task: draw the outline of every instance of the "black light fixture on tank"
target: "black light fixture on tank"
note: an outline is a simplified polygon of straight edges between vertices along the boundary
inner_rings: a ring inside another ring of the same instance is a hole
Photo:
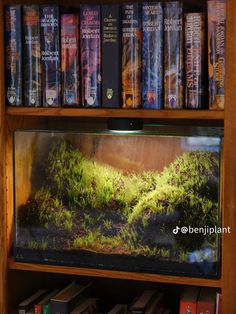
[[[126,133],[134,133],[139,132],[143,130],[143,121],[142,119],[128,118],[109,118],[107,124],[108,122],[108,130],[113,131],[111,132]]]

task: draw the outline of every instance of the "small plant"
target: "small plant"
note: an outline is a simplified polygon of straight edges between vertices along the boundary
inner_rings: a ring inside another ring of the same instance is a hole
[[[38,242],[34,240],[30,240],[28,243],[28,248],[34,250],[36,250],[40,247],[39,246]]]
[[[111,229],[112,225],[112,221],[107,219],[108,220],[103,220],[103,224],[105,228],[105,229],[109,231]]]
[[[74,240],[73,247],[76,248],[92,248],[95,246],[96,242],[99,242],[100,231],[99,229],[94,231],[89,231],[87,235],[83,236],[77,236]]]

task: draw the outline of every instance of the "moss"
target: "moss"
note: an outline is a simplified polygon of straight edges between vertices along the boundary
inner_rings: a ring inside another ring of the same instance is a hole
[[[158,243],[152,239],[153,234],[170,234],[175,226],[190,226],[194,227],[213,226],[217,224],[218,198],[218,184],[219,166],[217,153],[201,151],[187,152],[180,156],[160,173],[147,171],[140,174],[131,173],[127,175],[112,167],[83,157],[80,151],[67,142],[63,141],[53,145],[48,155],[45,172],[46,179],[41,189],[35,193],[25,206],[21,209],[20,220],[21,224],[37,224],[49,229],[51,224],[74,235],[73,248],[86,248],[103,251],[109,249],[116,248],[117,251],[129,254],[157,255],[168,259],[171,253],[168,249],[160,248]],[[185,251],[196,249],[203,244],[205,237],[190,235],[188,236],[179,234],[175,236],[176,248]],[[214,243],[215,237],[206,237],[210,243]],[[184,255],[180,258],[185,259]]]

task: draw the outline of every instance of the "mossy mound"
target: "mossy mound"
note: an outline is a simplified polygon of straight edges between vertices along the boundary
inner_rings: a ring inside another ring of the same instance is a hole
[[[180,156],[160,173],[147,171],[140,174],[131,173],[125,175],[120,171],[110,166],[82,156],[80,151],[67,142],[63,141],[53,145],[46,160],[45,179],[40,190],[33,194],[26,204],[19,212],[19,224],[24,225],[37,225],[45,229],[45,234],[50,226],[67,231],[73,241],[70,245],[77,248],[90,249],[101,252],[113,251],[113,253],[138,254],[151,256],[158,255],[169,259],[170,252],[159,240],[167,234],[174,244],[176,250],[190,251],[200,248],[206,239],[214,245],[216,240],[215,236],[208,237],[189,235],[173,235],[172,232],[175,226],[190,226],[195,227],[216,226],[218,217],[218,197],[219,157],[217,153],[201,151],[187,152]]]

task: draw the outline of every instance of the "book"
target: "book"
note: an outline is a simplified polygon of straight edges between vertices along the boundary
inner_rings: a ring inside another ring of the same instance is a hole
[[[80,39],[81,61],[82,85],[82,105],[85,107],[101,107],[101,45],[100,22],[100,5],[87,5],[85,4],[80,6]]]
[[[24,78],[24,106],[30,106],[37,107],[41,106],[41,64],[40,60],[41,56],[40,37],[40,30],[39,9],[39,5],[23,5],[23,42]]]
[[[52,298],[51,299],[51,314],[69,314],[75,307],[78,303],[80,298],[86,293],[91,285],[89,284],[85,286],[76,284],[77,283],[73,282],[71,284],[66,287]]]
[[[48,302],[48,303],[43,305],[43,314],[51,314],[51,309],[50,302]]]
[[[62,106],[80,106],[80,93],[79,60],[79,14],[74,13],[66,14],[61,14],[61,61],[62,83]]]
[[[163,10],[161,2],[144,2],[142,5],[142,36],[143,40],[142,47],[142,104],[143,108],[150,109],[161,109],[163,106]]]
[[[60,53],[59,36],[60,38],[59,29],[59,7],[57,6],[42,5],[40,15],[41,44],[41,60],[42,64],[43,88],[43,107],[56,107],[60,106],[61,102],[61,88],[60,65]]]
[[[225,80],[225,57],[226,35],[226,4],[225,0],[208,0],[208,62],[209,84],[209,109],[214,110],[218,109],[223,111],[224,107]]]
[[[217,292],[213,289],[209,288],[201,288],[201,289],[197,303],[197,314],[215,314],[216,293]]]
[[[197,312],[197,301],[199,293],[199,288],[197,287],[188,287],[183,291],[180,302],[180,314],[196,314]]]
[[[192,109],[202,109],[204,106],[205,95],[204,90],[204,68],[205,62],[204,58],[205,54],[205,13],[187,13],[185,16],[185,70],[186,76],[185,83],[186,81],[185,94],[185,107]]]
[[[216,314],[221,314],[222,312],[222,297],[221,293],[217,292],[216,295]]]
[[[33,314],[34,312],[34,304],[38,302],[47,292],[47,290],[43,289],[41,289],[37,291],[32,295],[20,303],[18,307],[19,311],[17,312],[20,314],[27,314],[28,312],[33,310]]]
[[[120,36],[121,32],[120,15],[120,4],[110,4],[108,5],[102,5],[101,9],[102,21],[102,87],[102,107],[119,108],[121,104],[121,40]]]
[[[157,311],[161,309],[159,308],[162,308],[162,304],[164,297],[164,295],[165,294],[161,293],[157,295],[150,303],[147,308],[145,312],[145,314],[157,314]]]
[[[164,12],[164,87],[165,91],[164,102],[164,107],[167,109],[179,109],[183,108],[184,104],[184,71],[183,48],[183,6],[182,2],[169,2],[165,3]]]
[[[71,312],[69,313],[72,314],[94,314],[97,309],[97,299],[95,298],[86,298]]]
[[[140,314],[146,313],[146,311],[150,303],[156,295],[157,291],[155,290],[146,290],[142,292],[141,295],[136,298],[132,304],[130,310],[131,313],[135,313]]]
[[[42,299],[40,300],[35,304],[34,305],[34,314],[48,314],[48,310],[50,310],[50,305],[49,303],[51,298],[56,295],[59,291],[58,289],[54,289],[54,290],[49,292],[45,295],[44,295]]]
[[[5,8],[5,58],[6,80],[6,104],[12,106],[22,106],[22,41],[21,39],[22,35],[21,6],[19,5],[6,5]]]
[[[123,4],[122,7],[122,108],[141,108],[141,19],[140,8],[138,3],[131,3],[129,4]]]
[[[125,304],[117,304],[107,313],[110,314],[125,314],[129,313],[127,311],[127,305]]]

